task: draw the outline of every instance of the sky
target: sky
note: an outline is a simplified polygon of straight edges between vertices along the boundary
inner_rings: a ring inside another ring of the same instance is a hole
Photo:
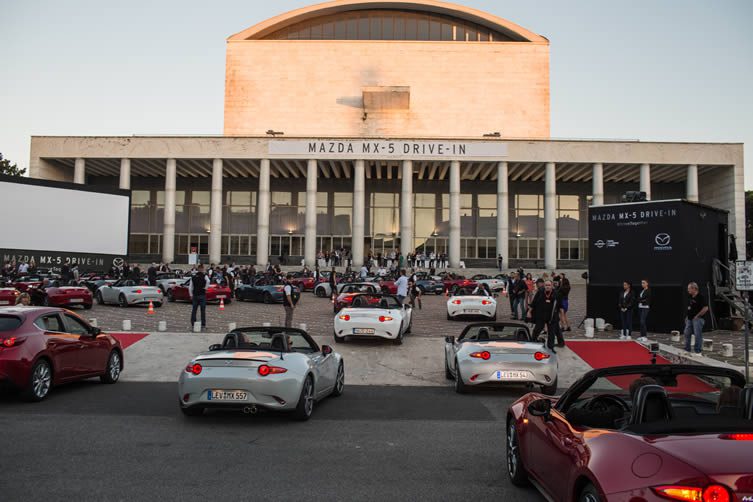
[[[213,2],[193,0],[0,0],[0,153],[23,168],[28,166],[30,135],[222,134],[223,122],[225,38],[274,15],[317,2],[313,0],[217,0]],[[548,38],[551,43],[551,90],[552,138],[730,142],[745,142],[746,188],[753,188],[753,17],[753,0],[458,0],[462,4],[498,15]]]

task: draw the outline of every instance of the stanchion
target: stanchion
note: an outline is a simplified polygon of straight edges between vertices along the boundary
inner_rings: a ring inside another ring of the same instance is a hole
[[[158,326],[158,331],[161,332],[165,332],[167,329],[167,322],[165,321],[159,321]]]

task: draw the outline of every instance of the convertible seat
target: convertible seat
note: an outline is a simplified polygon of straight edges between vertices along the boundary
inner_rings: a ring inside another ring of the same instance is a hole
[[[748,420],[753,420],[753,386],[748,386],[744,388],[740,397],[741,401],[741,405],[743,409],[743,416]]]
[[[489,330],[486,328],[481,328],[478,333],[477,338],[478,341],[489,341],[490,339]]]
[[[272,339],[271,344],[270,346],[271,350],[278,351],[285,351],[285,345],[284,341],[283,336],[282,334],[275,334]]]
[[[655,422],[670,421],[673,417],[673,411],[665,389],[661,386],[657,385],[645,385],[639,389],[634,400],[630,424],[643,424]]]

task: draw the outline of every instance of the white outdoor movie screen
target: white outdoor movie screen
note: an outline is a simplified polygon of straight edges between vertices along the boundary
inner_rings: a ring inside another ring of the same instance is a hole
[[[0,219],[0,248],[11,249],[116,255],[127,255],[129,225],[130,199],[127,195],[117,195],[79,190],[0,181],[0,200],[5,208],[13,208]]]

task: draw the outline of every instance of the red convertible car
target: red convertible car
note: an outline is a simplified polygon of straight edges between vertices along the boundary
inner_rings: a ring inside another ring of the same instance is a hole
[[[118,340],[102,332],[72,312],[60,308],[38,307],[0,307],[0,385],[19,390],[23,398],[32,401],[41,401],[47,396],[51,388],[59,384],[99,376],[102,382],[111,384],[117,382],[123,368],[123,350]]]
[[[477,282],[466,278],[462,276],[451,276],[447,275],[442,278],[443,283],[445,291],[454,293],[461,289],[465,289],[469,291],[469,292],[476,288],[478,284]]]
[[[40,286],[43,281],[43,277],[39,276],[24,276],[16,279],[11,285],[17,289],[22,292],[26,292],[28,289]]]
[[[13,306],[16,304],[18,296],[21,294],[20,291],[15,288],[7,288],[3,287],[5,288],[0,288],[0,306]]]
[[[85,309],[91,309],[93,304],[93,296],[91,292],[88,288],[81,286],[58,286],[57,281],[53,281],[52,285],[45,287],[40,286],[36,287],[30,287],[27,291],[31,297],[31,304],[39,306],[53,306],[66,307],[81,306]]]
[[[746,387],[743,375],[731,369],[696,365],[665,365],[625,366],[592,370],[579,379],[558,400],[531,392],[510,406],[507,417],[507,460],[509,477],[515,485],[533,484],[550,500],[588,502],[656,502],[669,500],[694,502],[745,502],[753,500],[753,386]]]
[[[210,284],[206,291],[206,298],[208,303],[215,302],[219,303],[223,299],[225,304],[231,304],[232,291],[228,286],[216,284]],[[173,302],[177,301],[186,302],[191,302],[191,298],[189,292],[189,285],[190,279],[188,279],[168,290],[167,295],[168,301]]]
[[[377,284],[371,283],[354,283],[343,285],[339,292],[339,294],[333,301],[333,305],[334,313],[337,314],[341,309],[352,306],[353,298],[360,294],[367,293],[375,294],[379,293]],[[377,298],[374,302],[374,304],[379,304],[379,299]]]

